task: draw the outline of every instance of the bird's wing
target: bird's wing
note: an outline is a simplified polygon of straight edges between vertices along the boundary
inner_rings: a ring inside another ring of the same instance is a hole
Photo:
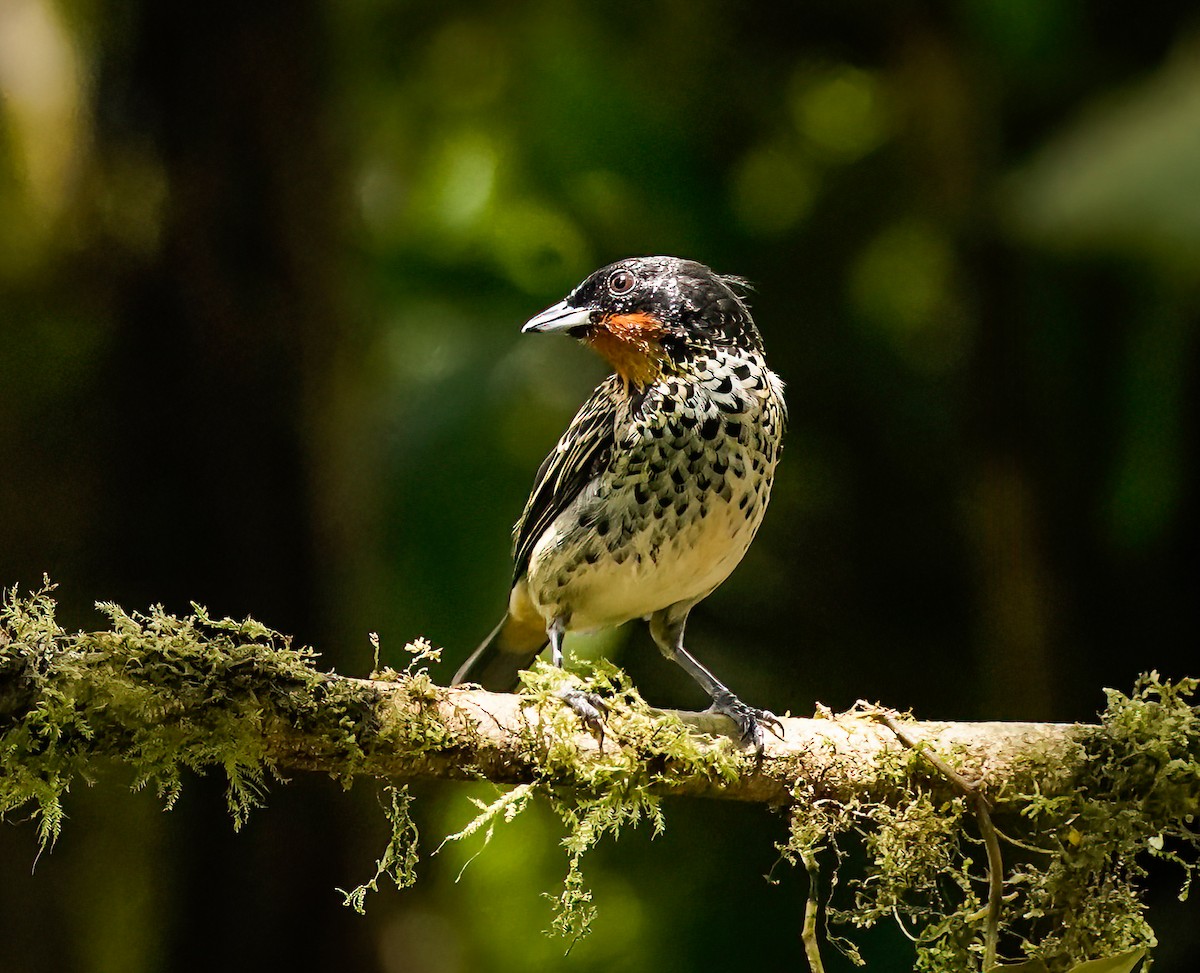
[[[544,532],[557,517],[610,462],[614,443],[617,412],[614,377],[602,383],[580,409],[554,449],[540,465],[532,491],[521,516],[514,529],[514,584],[525,571],[533,549]]]

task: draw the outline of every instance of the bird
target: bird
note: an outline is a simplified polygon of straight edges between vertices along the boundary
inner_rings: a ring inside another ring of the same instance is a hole
[[[471,683],[496,692],[515,692],[526,669],[549,643],[552,665],[562,667],[564,634],[602,630],[643,618],[661,654],[680,665],[711,698],[710,711],[731,717],[743,742],[763,754],[763,727],[780,736],[783,725],[771,712],[746,705],[683,645],[688,613],[723,582],[743,558],[760,525],[769,499],[787,418],[782,380],[767,367],[762,340],[747,304],[748,282],[717,273],[699,262],[671,256],[639,256],[617,261],[592,273],[559,302],[528,320],[521,333],[566,334],[597,351],[614,369],[583,404],[537,472],[531,492],[513,532],[512,585],[504,618],[454,675],[454,685]],[[594,694],[566,688],[558,694],[591,727],[603,733],[605,702]]]

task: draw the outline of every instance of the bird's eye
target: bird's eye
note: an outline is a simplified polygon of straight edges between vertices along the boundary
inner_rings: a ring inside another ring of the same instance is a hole
[[[633,287],[635,283],[635,278],[633,274],[627,270],[616,270],[608,279],[607,285],[610,292],[614,295],[620,296],[629,292]]]

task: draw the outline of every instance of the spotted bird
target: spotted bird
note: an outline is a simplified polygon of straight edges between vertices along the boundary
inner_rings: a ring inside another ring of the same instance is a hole
[[[710,710],[731,716],[745,740],[762,753],[762,726],[779,733],[782,724],[771,713],[745,705],[683,646],[688,612],[727,578],[747,551],[767,507],[786,420],[782,381],[767,367],[761,338],[746,304],[744,280],[718,274],[698,262],[665,256],[627,258],[596,271],[561,301],[527,321],[522,332],[567,333],[595,349],[614,369],[585,402],[538,471],[532,491],[514,531],[514,579],[505,618],[455,675],[454,683],[475,682],[492,691],[514,691],[524,670],[549,642],[554,665],[561,666],[564,633],[599,630],[644,617],[660,652],[681,666],[712,698]],[[593,728],[601,727],[603,703],[593,695],[567,690],[560,694]]]

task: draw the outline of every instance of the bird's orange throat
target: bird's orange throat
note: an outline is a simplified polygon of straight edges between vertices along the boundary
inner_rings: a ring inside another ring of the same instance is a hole
[[[586,339],[589,345],[610,363],[616,372],[626,383],[644,387],[652,383],[661,375],[663,366],[668,357],[661,340],[667,331],[659,318],[649,312],[635,312],[628,314],[610,315],[602,320]]]

